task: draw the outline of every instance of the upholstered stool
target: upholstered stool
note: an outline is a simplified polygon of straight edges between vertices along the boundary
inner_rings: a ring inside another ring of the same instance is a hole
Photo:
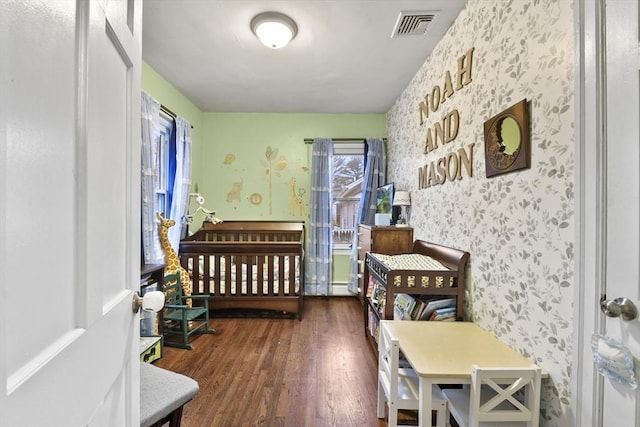
[[[151,364],[141,363],[140,368],[140,427],[159,427],[168,422],[170,427],[179,427],[181,422],[183,406],[197,394],[199,386],[196,381],[186,376],[157,367]]]

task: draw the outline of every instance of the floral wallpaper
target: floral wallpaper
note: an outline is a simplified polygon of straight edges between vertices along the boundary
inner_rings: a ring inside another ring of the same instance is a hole
[[[470,252],[466,300],[466,316],[542,366],[550,374],[543,384],[541,426],[570,426],[570,381],[572,356],[575,210],[574,203],[574,51],[572,2],[565,0],[513,0],[503,1],[469,0],[468,4],[388,113],[388,180],[395,182],[396,188],[410,190],[412,202],[410,218],[416,238],[464,249]],[[531,168],[490,178],[486,178],[484,154],[484,122],[522,99],[528,100],[531,147]],[[471,151],[472,174],[462,173],[461,178],[425,188],[419,187],[419,169],[461,149]],[[424,154],[427,132],[454,109],[459,113],[458,134],[452,141]],[[444,90],[447,73],[451,75],[455,91],[420,124],[420,105],[437,85]],[[455,88],[458,59],[467,53],[472,49],[471,81],[460,89]]]

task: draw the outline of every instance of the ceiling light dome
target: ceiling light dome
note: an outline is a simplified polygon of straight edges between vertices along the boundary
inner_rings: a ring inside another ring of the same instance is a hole
[[[251,22],[251,29],[264,45],[273,49],[278,49],[287,45],[297,34],[297,25],[292,19],[285,15],[277,12],[264,12],[254,17]]]

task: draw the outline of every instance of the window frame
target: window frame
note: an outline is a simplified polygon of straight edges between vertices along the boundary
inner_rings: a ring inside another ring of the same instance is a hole
[[[155,130],[153,148],[155,191],[154,205],[156,212],[160,212],[167,218],[170,210],[169,201],[169,186],[170,181],[169,177],[170,169],[170,151],[171,135],[175,126],[175,121],[172,116],[161,110],[159,114],[159,121]]]
[[[366,163],[365,152],[365,140],[351,140],[347,141],[333,142],[333,156],[347,156],[362,155],[362,172],[363,176]],[[350,252],[352,248],[352,241],[347,243],[344,242],[336,243],[332,241],[332,252],[342,252],[346,251]],[[332,206],[341,201],[360,201],[361,199],[360,195],[352,197],[334,197],[332,193]],[[358,226],[357,217],[354,226],[353,233],[357,233]],[[332,207],[332,224],[335,218],[334,215],[335,211]],[[334,179],[333,175],[334,171],[333,164],[331,169],[332,177],[332,184]],[[358,206],[357,213],[360,210]]]

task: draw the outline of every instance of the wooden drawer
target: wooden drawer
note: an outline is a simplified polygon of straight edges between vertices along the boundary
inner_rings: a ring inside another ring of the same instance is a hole
[[[412,252],[413,243],[413,228],[409,227],[383,226],[370,226],[361,224],[358,229],[358,252],[360,299],[364,304],[364,294],[366,291],[366,284],[364,282],[364,271],[365,267],[364,263],[367,252],[372,252],[393,255]]]
[[[413,228],[409,227],[397,227],[393,226],[385,227],[359,225],[358,240],[359,255],[363,260],[366,252],[373,252],[393,255],[398,254],[411,252],[413,244]]]

